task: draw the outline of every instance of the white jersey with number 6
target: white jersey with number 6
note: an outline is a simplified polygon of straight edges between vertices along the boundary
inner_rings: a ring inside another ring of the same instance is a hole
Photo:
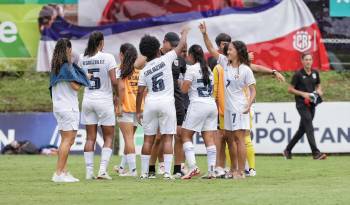
[[[175,51],[171,51],[166,54],[147,63],[143,69],[140,74],[138,85],[141,86],[146,86],[148,90],[145,100],[144,110],[143,115],[143,127],[145,135],[157,135],[158,128],[161,134],[176,134],[176,115],[174,93],[174,88],[172,70],[172,65],[173,61],[178,57]]]
[[[166,54],[147,63],[143,69],[140,74],[138,85],[141,86],[146,86],[148,90],[147,96],[146,97],[145,102],[151,100],[162,100],[167,99],[169,100],[174,99],[174,90],[172,70],[172,65],[173,61],[178,57],[175,51],[171,51]]]
[[[94,100],[98,99],[103,100],[101,99],[112,100],[113,98],[113,92],[111,82],[109,75],[109,71],[117,67],[115,59],[111,54],[101,52],[97,52],[94,56],[84,56],[81,53],[79,60],[79,65],[85,72],[93,75],[90,80],[91,86],[85,88],[84,95],[84,99]]]

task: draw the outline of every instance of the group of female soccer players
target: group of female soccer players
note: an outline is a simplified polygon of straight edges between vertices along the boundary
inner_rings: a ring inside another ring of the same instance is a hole
[[[248,174],[245,169],[247,158],[247,146],[252,147],[250,137],[252,106],[256,95],[255,80],[252,70],[270,73],[283,80],[278,72],[261,66],[249,64],[252,57],[248,54],[246,45],[240,41],[232,41],[228,35],[221,33],[217,38],[218,51],[214,48],[208,36],[205,23],[201,23],[199,27],[208,51],[218,64],[213,71],[209,67],[202,47],[198,45],[191,45],[186,56],[186,42],[189,29],[185,27],[181,32],[181,38],[171,31],[165,35],[162,48],[157,38],[149,35],[143,36],[138,47],[143,57],[138,57],[136,48],[128,43],[121,45],[119,55],[121,64],[118,68],[113,55],[102,52],[104,45],[104,35],[100,32],[93,32],[90,36],[84,53],[80,55],[78,65],[72,64],[71,43],[66,39],[60,39],[57,43],[53,54],[51,79],[58,78],[57,83],[51,84],[52,90],[53,111],[62,137],[56,171],[51,180],[55,182],[73,182],[80,181],[68,172],[66,167],[69,150],[74,141],[80,122],[86,126],[87,136],[84,152],[86,167],[86,179],[111,179],[107,172],[109,161],[112,154],[115,120],[116,115],[125,143],[124,154],[121,165],[116,167],[120,176],[137,176],[134,136],[138,124],[142,125],[144,130],[144,142],[141,153],[141,179],[154,177],[154,159],[150,160],[152,152],[158,154],[158,147],[160,148],[164,163],[163,178],[170,179],[177,177],[183,179],[190,179],[194,176],[199,175],[200,171],[196,164],[195,151],[192,141],[195,132],[201,132],[207,150],[208,172],[204,177],[210,179],[224,176],[235,179],[243,179],[247,175],[255,176],[255,159],[249,159]],[[98,126],[101,126],[104,142],[101,154],[101,160],[98,175],[94,176],[94,151]],[[231,158],[230,167],[225,176],[223,172],[226,142]],[[77,92],[81,85],[85,85],[81,116],[79,122],[79,106]],[[174,151],[175,157],[174,175],[170,174]],[[186,172],[181,165],[184,161],[183,154],[186,159],[188,167]],[[185,104],[187,94],[189,98],[189,106]],[[89,85],[80,82],[88,79]],[[175,135],[175,151],[173,147],[173,139]],[[220,40],[220,35],[228,37]],[[218,130],[218,118],[220,126]],[[126,171],[126,163],[129,169]],[[63,70],[64,66],[69,68]]]

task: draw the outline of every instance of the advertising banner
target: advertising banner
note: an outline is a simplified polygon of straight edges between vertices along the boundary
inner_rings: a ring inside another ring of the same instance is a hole
[[[16,4],[0,4],[0,58],[26,58],[35,57],[37,54],[38,43],[40,38],[40,35],[38,25],[38,15],[40,10],[42,6],[33,4],[18,5]]]
[[[251,131],[252,140],[257,154],[278,154],[282,153],[288,143],[298,129],[300,118],[295,106],[295,103],[256,103],[254,106],[254,110],[253,127]],[[321,104],[317,107],[315,117],[313,122],[315,131],[316,142],[320,150],[327,153],[350,153],[350,102],[327,102]],[[203,140],[199,133],[195,133],[193,140],[196,154],[206,154],[206,151]],[[306,136],[303,137],[293,150],[293,153],[311,153],[309,145]],[[141,152],[143,137],[142,128],[138,127],[135,137],[136,151],[139,155]],[[119,155],[123,153],[124,145],[123,137],[120,137]],[[121,131],[119,136],[122,136]]]
[[[295,107],[295,103],[255,103],[254,108],[255,112],[253,122],[252,135],[253,143],[257,154],[272,154],[281,153],[298,128],[300,118]],[[35,144],[38,148],[42,146],[51,145],[59,146],[60,142],[60,135],[57,129],[56,121],[52,113],[5,113],[0,115],[0,149],[14,140],[28,140]],[[326,102],[321,104],[317,107],[314,122],[315,134],[316,142],[320,150],[327,153],[350,153],[350,102]],[[86,139],[86,132],[83,126],[81,126],[71,151],[79,153],[83,153],[84,146]],[[199,133],[195,133],[193,140],[195,147],[196,154],[206,154],[204,143]],[[135,137],[136,153],[140,154],[143,143],[143,128],[139,126],[136,132]],[[311,153],[306,136],[294,148],[293,152],[298,153]],[[100,130],[97,136],[97,141],[96,149],[99,153],[103,144],[103,140]],[[119,154],[123,154],[124,142],[121,132],[119,132]]]

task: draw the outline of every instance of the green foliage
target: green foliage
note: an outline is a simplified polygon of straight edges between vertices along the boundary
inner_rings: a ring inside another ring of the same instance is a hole
[[[52,111],[52,103],[50,97],[48,88],[49,82],[49,77],[48,73],[42,73],[23,71],[18,71],[16,72],[0,72],[0,112],[30,112],[37,111],[48,112]],[[263,75],[255,74],[257,81],[257,102],[283,102],[294,101],[294,96],[287,92],[288,84],[293,74],[288,72],[283,74],[286,78],[286,83],[280,83],[269,75]],[[325,94],[324,99],[326,101],[350,101],[350,72],[342,72],[330,71],[330,72],[321,72],[321,83]],[[80,95],[80,100],[83,92],[81,88]]]

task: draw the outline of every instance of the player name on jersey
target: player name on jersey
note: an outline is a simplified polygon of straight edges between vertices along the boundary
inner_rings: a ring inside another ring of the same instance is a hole
[[[161,64],[156,65],[156,66],[151,68],[151,69],[146,71],[145,74],[145,76],[147,76],[163,68],[164,66],[165,68],[165,63],[163,62],[159,63]]]

